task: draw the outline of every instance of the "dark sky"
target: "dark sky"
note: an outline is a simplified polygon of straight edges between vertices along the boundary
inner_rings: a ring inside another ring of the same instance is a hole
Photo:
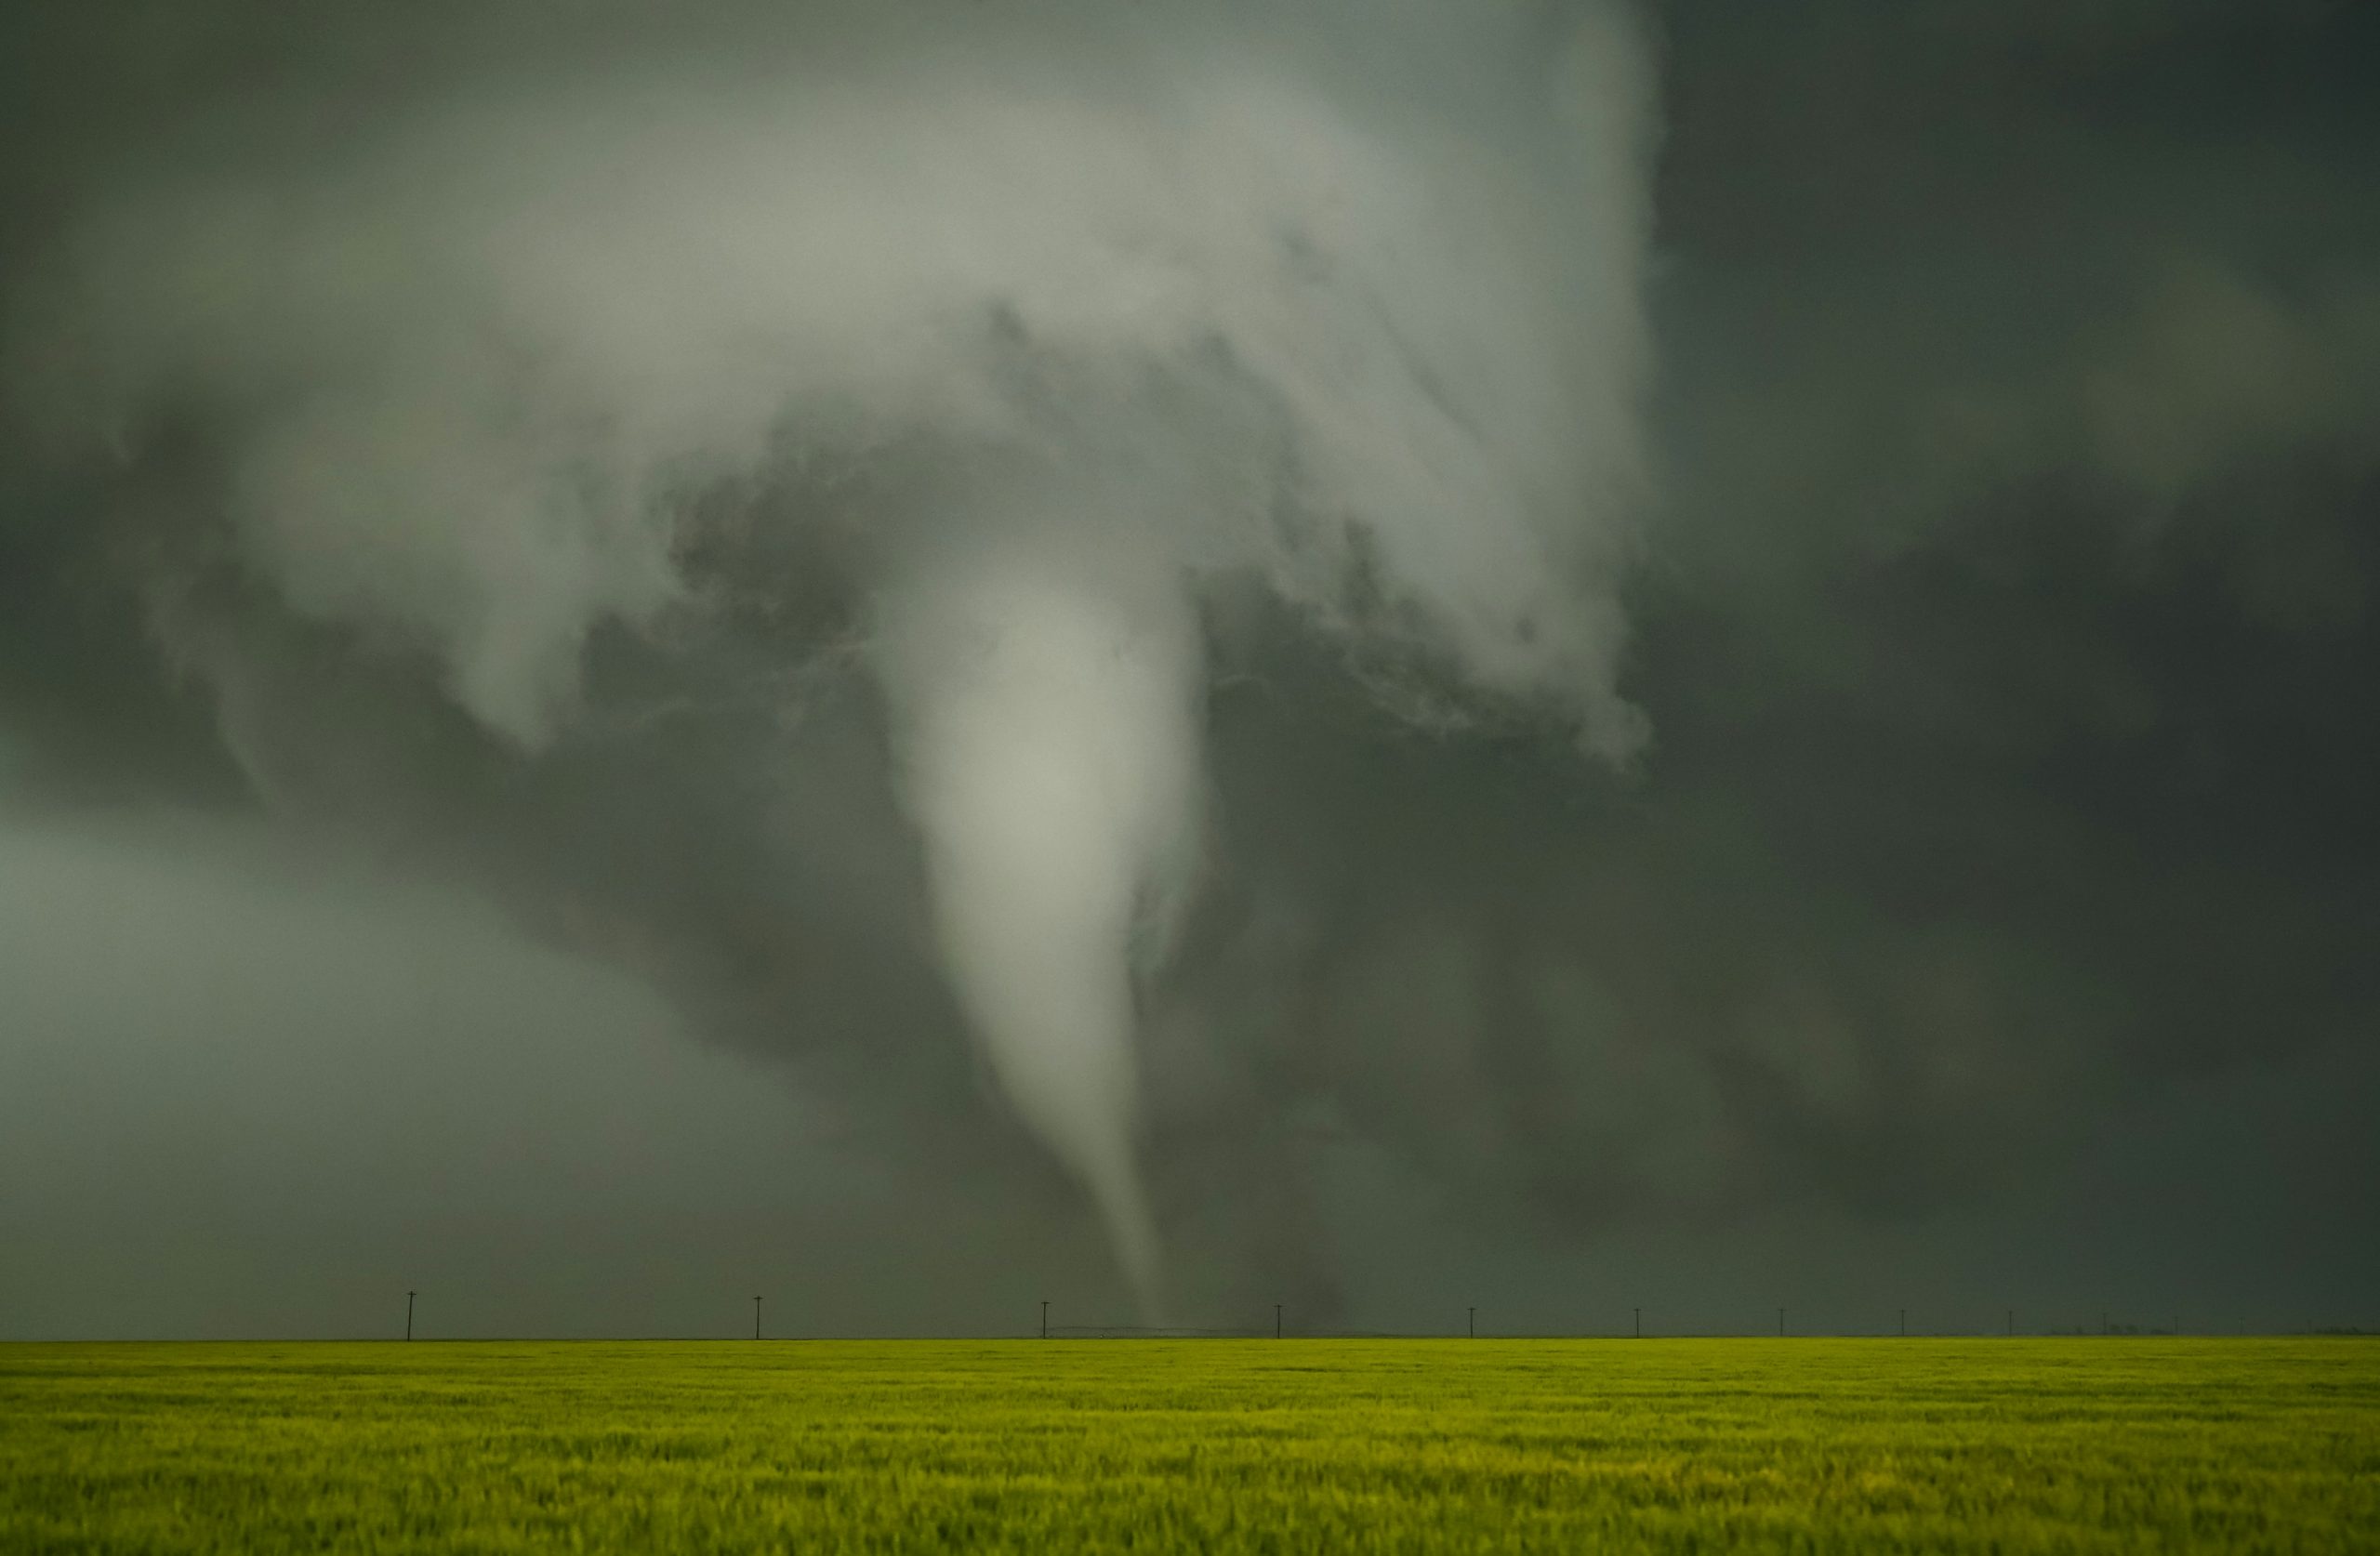
[[[736,1333],[760,1291],[781,1332],[988,1333],[1134,1316],[1099,1142],[1126,1128],[1175,1321],[1372,1329],[1562,1330],[1759,1327],[2026,1326],[2380,1327],[2380,7],[2311,0],[1676,0],[1665,6],[1352,0],[641,7],[32,4],[0,30],[0,1337],[358,1334],[397,1323],[411,1286],[434,1334]],[[1130,1095],[1102,1111],[1097,1030],[1032,1079],[1036,1034],[1089,1027],[1120,1000]],[[1063,827],[1015,797],[1047,759]]]

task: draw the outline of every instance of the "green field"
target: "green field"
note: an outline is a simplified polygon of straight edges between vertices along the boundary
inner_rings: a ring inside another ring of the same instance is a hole
[[[736,1342],[0,1346],[0,1550],[40,1551],[520,1550],[1168,1549],[2380,1550],[2380,1343],[2338,1340],[1729,1340]]]

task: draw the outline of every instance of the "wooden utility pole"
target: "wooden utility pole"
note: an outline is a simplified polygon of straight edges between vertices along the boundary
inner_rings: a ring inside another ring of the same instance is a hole
[[[1899,1333],[1901,1337],[1906,1338],[1908,1332],[1907,1327],[1907,1311],[1905,1307],[1899,1310]]]
[[[1282,1317],[1283,1304],[1276,1303],[1276,1340],[1282,1338]]]
[[[756,1341],[761,1338],[761,1311],[762,1298],[757,1294],[753,1299],[755,1310],[753,1338]]]
[[[1041,1312],[1040,1325],[1040,1338],[1045,1340],[1049,1338],[1049,1325],[1048,1321],[1050,1302],[1045,1299],[1039,1304]]]
[[[1782,1306],[1778,1311],[1778,1334],[1781,1338],[1785,1334],[1785,1310]]]
[[[1641,1319],[1642,1310],[1640,1306],[1633,1309],[1633,1312],[1634,1316],[1634,1338],[1642,1338],[1642,1327]]]
[[[407,1306],[405,1330],[405,1338],[408,1342],[413,1338],[414,1318],[414,1308],[416,1292],[409,1289],[407,1293]]]
[[[1475,1338],[1475,1317],[1476,1308],[1474,1306],[1467,1309],[1467,1338]]]

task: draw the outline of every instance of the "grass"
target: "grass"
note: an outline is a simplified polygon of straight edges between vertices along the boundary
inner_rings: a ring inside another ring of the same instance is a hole
[[[0,1346],[0,1549],[10,1552],[700,1550],[1403,1549],[2096,1551],[2380,1549],[2380,1344],[2337,1340],[1728,1340],[1625,1341],[731,1342]]]

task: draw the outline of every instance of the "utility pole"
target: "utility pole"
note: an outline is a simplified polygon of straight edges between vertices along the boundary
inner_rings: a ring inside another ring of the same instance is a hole
[[[409,1289],[407,1293],[407,1304],[405,1332],[405,1339],[409,1342],[413,1337],[415,1299],[418,1293]]]
[[[1632,1310],[1634,1316],[1634,1338],[1642,1338],[1642,1326],[1641,1320],[1642,1309],[1640,1305]]]
[[[755,1310],[753,1338],[757,1341],[761,1338],[761,1309],[762,1298],[757,1294],[753,1299]]]
[[[1049,1326],[1048,1320],[1050,1302],[1045,1299],[1040,1302],[1041,1315],[1040,1325],[1040,1338],[1045,1340],[1049,1338]]]
[[[1901,1337],[1906,1338],[1908,1332],[1907,1327],[1907,1311],[1905,1307],[1899,1310],[1899,1333]]]
[[[2014,1337],[2014,1322],[2013,1308],[2007,1309],[2006,1319],[2007,1334],[2010,1338]]]
[[[1474,1306],[1467,1309],[1467,1328],[1468,1338],[1475,1338],[1475,1317],[1476,1308]]]
[[[1778,1334],[1781,1338],[1785,1334],[1785,1310],[1782,1306],[1778,1311]]]
[[[1276,1302],[1276,1340],[1282,1338],[1282,1312],[1283,1305]]]

